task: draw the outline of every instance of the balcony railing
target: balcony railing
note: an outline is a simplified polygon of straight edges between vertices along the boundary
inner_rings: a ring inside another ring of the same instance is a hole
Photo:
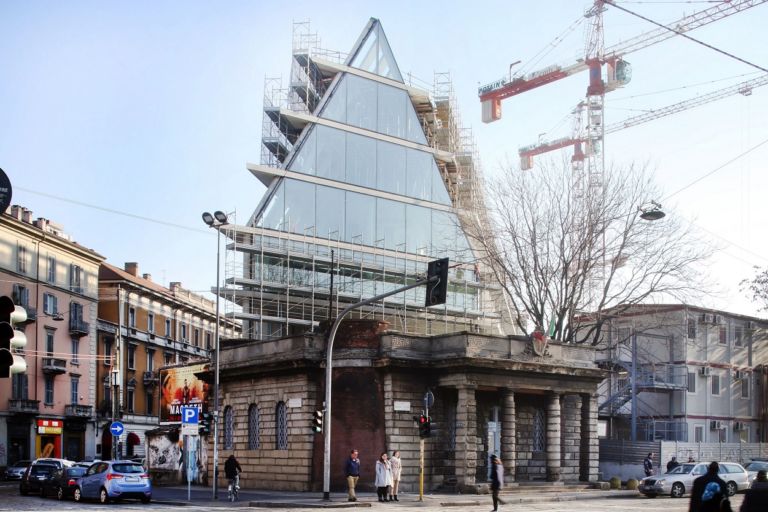
[[[81,337],[89,334],[89,323],[84,321],[79,318],[71,318],[69,324],[70,334]]]
[[[9,399],[9,411],[13,413],[22,413],[39,414],[39,400],[17,399]]]
[[[61,374],[66,372],[66,360],[62,359],[49,357],[44,357],[46,358],[42,358],[42,369],[44,373],[49,374]]]
[[[93,406],[87,405],[71,404],[65,406],[65,416],[72,417],[84,418],[88,418],[92,417],[93,413]]]
[[[159,373],[152,371],[145,371],[143,374],[143,383],[145,387],[150,387],[154,386],[159,383]]]

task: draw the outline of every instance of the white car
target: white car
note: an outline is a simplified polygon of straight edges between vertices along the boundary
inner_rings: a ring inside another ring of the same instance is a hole
[[[755,480],[758,471],[763,470],[768,471],[768,461],[753,460],[744,466],[748,473],[749,477],[749,481],[752,482]]]
[[[677,498],[682,497],[692,489],[694,480],[700,476],[706,474],[709,463],[685,463],[662,475],[645,477],[640,481],[638,489],[641,493],[649,497],[655,497],[659,495],[669,495]],[[719,475],[726,483],[729,497],[739,491],[749,489],[750,482],[747,471],[738,463],[726,462],[720,462]]]

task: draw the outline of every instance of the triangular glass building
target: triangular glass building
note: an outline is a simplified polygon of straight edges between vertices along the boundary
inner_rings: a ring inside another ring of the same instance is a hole
[[[240,308],[234,315],[242,320],[245,338],[270,339],[304,333],[338,314],[345,306],[415,281],[425,273],[429,260],[448,256],[452,266],[447,304],[425,309],[423,286],[352,313],[351,318],[381,319],[389,323],[389,329],[405,332],[431,334],[459,331],[490,331],[489,325],[499,325],[493,290],[481,282],[482,270],[461,226],[460,217],[482,210],[480,178],[471,133],[460,127],[447,74],[436,75],[434,92],[405,82],[380,22],[371,18],[349,55],[319,49],[319,42],[306,23],[295,24],[291,79],[287,89],[276,79],[266,79],[261,164],[249,164],[247,168],[269,188],[247,224],[227,231],[239,256],[243,269],[227,281],[228,295]]]

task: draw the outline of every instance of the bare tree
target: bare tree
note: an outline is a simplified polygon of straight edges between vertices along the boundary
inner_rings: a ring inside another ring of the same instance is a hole
[[[740,287],[741,291],[746,293],[749,298],[756,302],[761,304],[757,311],[764,311],[768,310],[768,268],[764,269],[758,266],[754,266],[755,275],[750,279],[745,279],[740,282]]]
[[[533,327],[547,330],[554,323],[553,337],[564,342],[598,344],[608,309],[611,315],[618,315],[635,304],[666,300],[686,301],[702,290],[700,265],[713,251],[671,215],[653,222],[640,219],[639,206],[660,195],[646,169],[635,166],[606,169],[602,190],[597,186],[582,196],[574,193],[569,164],[557,165],[551,162],[525,173],[508,167],[502,177],[490,183],[488,201],[489,215],[469,222],[468,232],[506,295],[515,316],[514,320],[523,332],[531,332]]]

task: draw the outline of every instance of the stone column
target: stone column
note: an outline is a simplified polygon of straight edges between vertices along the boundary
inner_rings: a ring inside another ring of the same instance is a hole
[[[505,468],[505,481],[512,482],[515,480],[516,466],[516,421],[515,398],[513,390],[506,390],[504,394],[504,401],[502,422],[501,453],[502,460]]]
[[[468,487],[474,488],[477,465],[477,439],[475,386],[467,385],[457,387],[458,397],[456,415],[456,427],[455,468],[458,490],[462,491]]]
[[[549,402],[547,408],[546,453],[547,459],[547,481],[559,481],[561,477],[561,414],[560,395],[557,393],[552,393],[549,398]]]
[[[594,482],[598,480],[599,462],[599,443],[597,430],[598,418],[598,411],[597,396],[588,394],[581,394],[582,403],[581,410],[581,435],[580,458],[580,480],[585,481]]]

